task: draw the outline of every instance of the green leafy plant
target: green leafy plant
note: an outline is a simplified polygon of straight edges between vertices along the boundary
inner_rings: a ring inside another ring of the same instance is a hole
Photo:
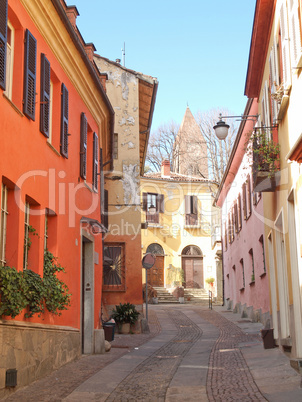
[[[65,272],[64,268],[59,264],[53,254],[46,250],[44,256],[44,274],[43,278],[38,274],[30,270],[18,271],[14,268],[6,266],[0,268],[0,316],[10,316],[14,318],[21,313],[24,308],[28,308],[28,312],[24,313],[26,318],[32,317],[35,314],[40,315],[45,312],[45,307],[50,312],[54,314],[61,315],[61,311],[67,309],[70,304],[71,295],[66,284],[56,276],[56,272]]]
[[[27,300],[25,296],[26,288],[26,284],[22,272],[17,271],[15,268],[5,266],[0,268],[0,316],[10,316],[13,318],[17,316],[27,305]]]
[[[206,283],[211,284],[212,285],[215,281],[216,280],[212,277],[207,278],[205,279]]]
[[[271,131],[268,129],[259,129],[254,131],[246,143],[246,153],[252,157],[253,163],[252,167],[254,172],[268,172],[271,179],[278,170],[279,170],[280,166],[280,145],[273,140]]]
[[[24,291],[24,295],[26,299],[27,303],[27,307],[29,308],[29,312],[24,315],[28,318],[37,313],[39,317],[44,311],[45,284],[39,274],[36,273],[28,269],[23,272],[23,277],[25,281],[26,285],[26,291]]]
[[[53,256],[53,254],[47,250],[46,250],[44,254],[44,275],[43,279],[45,290],[45,305],[48,311],[57,315],[61,315],[60,311],[66,310],[70,303],[71,294],[69,294],[69,290],[66,284],[56,276],[56,272],[65,272],[65,269],[57,262],[57,258]]]
[[[111,316],[118,324],[128,323],[133,324],[137,321],[139,316],[139,312],[136,309],[135,305],[128,303],[121,304],[115,306],[115,309],[113,309]]]

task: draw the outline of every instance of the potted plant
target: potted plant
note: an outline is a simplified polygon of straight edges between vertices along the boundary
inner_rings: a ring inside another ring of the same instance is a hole
[[[116,305],[111,314],[112,317],[118,325],[119,329],[119,333],[126,334],[130,332],[130,325],[135,323],[138,319],[139,315],[139,313],[136,309],[135,305],[128,303],[121,304],[121,303],[118,305]]]
[[[276,174],[280,169],[280,146],[274,138],[276,136],[272,130],[262,128],[260,129],[255,129],[246,144],[246,153],[251,156],[253,175],[254,191],[274,191],[276,184]]]
[[[213,287],[213,286],[215,279],[212,277],[208,277],[210,278],[206,278],[206,280],[205,280],[208,285],[212,287]]]

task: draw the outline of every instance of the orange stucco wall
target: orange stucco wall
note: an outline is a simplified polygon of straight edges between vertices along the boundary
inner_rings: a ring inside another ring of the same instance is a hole
[[[6,264],[22,271],[23,261],[24,229],[24,206],[25,200],[29,201],[37,215],[30,215],[30,223],[36,230],[37,236],[32,236],[32,243],[29,253],[28,268],[43,276],[43,256],[45,221],[45,209],[48,208],[56,214],[48,218],[48,248],[57,257],[60,264],[66,269],[66,273],[59,275],[68,286],[72,295],[70,308],[59,317],[46,312],[40,319],[36,316],[26,320],[23,313],[15,319],[69,326],[80,329],[81,287],[81,227],[80,218],[84,216],[101,221],[100,212],[100,192],[92,191],[92,133],[97,132],[101,146],[103,137],[109,133],[100,132],[100,127],[94,119],[83,98],[75,88],[73,83],[66,74],[64,69],[19,1],[9,0],[8,17],[15,30],[13,84],[12,100],[8,100],[0,88],[0,139],[1,147],[0,170],[0,181],[9,187],[6,253]],[[37,40],[36,89],[36,100],[35,121],[28,119],[22,112],[24,68],[24,35],[27,27]],[[53,88],[52,144],[48,143],[47,138],[39,131],[40,109],[40,68],[41,52],[46,54],[51,66],[51,77]],[[94,265],[95,276],[94,301],[95,328],[99,326],[99,313],[101,304],[102,264],[102,234],[93,234],[88,224],[89,235],[94,238],[94,249],[98,254],[98,260]],[[60,153],[60,135],[61,83],[65,84],[69,92],[69,156],[67,160]],[[86,115],[89,127],[87,153],[87,184],[80,176],[80,116],[83,111]]]

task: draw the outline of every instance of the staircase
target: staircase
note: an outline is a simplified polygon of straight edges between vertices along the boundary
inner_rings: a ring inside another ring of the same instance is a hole
[[[208,292],[204,289],[197,289],[191,288],[193,289],[184,289],[184,295],[185,303],[196,303],[204,305],[206,305],[209,303],[209,299]],[[168,290],[162,287],[154,287],[154,288],[157,292],[158,303],[179,303],[179,300],[172,295]]]
[[[178,299],[177,299],[166,289],[162,287],[154,287],[154,288],[157,292],[158,303],[179,303]]]
[[[209,297],[208,292],[204,289],[200,289],[192,288],[186,289],[185,287],[184,292],[185,302],[190,303],[197,303],[205,305],[209,303]]]

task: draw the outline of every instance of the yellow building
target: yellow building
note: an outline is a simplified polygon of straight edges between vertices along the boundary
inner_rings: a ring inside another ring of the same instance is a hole
[[[213,200],[213,194],[217,189],[217,184],[207,179],[174,173],[170,172],[170,162],[166,160],[162,164],[161,173],[150,173],[141,178],[142,220],[142,250],[143,254],[151,252],[156,255],[156,262],[153,268],[148,271],[148,282],[151,286],[172,288],[183,284],[185,288],[198,288],[213,289],[215,294],[219,288],[218,294],[221,298],[220,246],[220,237],[216,230],[220,228],[214,222],[218,222],[219,210],[212,206]],[[211,277],[215,279],[213,288],[205,280]]]
[[[107,94],[115,113],[115,129],[112,140],[113,152],[110,169],[104,173],[105,204],[106,216],[105,222],[109,232],[104,236],[103,313],[110,313],[110,309],[116,304],[129,302],[135,304],[140,312],[142,311],[141,230],[140,199],[140,177],[143,173],[145,158],[155,103],[158,83],[157,79],[128,69],[121,65],[119,59],[115,62],[94,54],[94,61],[101,74],[106,76],[106,84]]]
[[[301,250],[302,228],[302,195],[301,188],[302,178],[301,169],[302,141],[301,137],[302,127],[301,119],[302,85],[301,1],[272,0],[264,2],[257,0],[245,92],[248,97],[259,99],[259,117],[258,124],[269,140],[278,141],[280,148],[280,161],[270,166],[280,168],[278,173],[272,175],[272,170],[265,172],[264,165],[254,171],[254,190],[263,192],[264,213],[262,218],[265,225],[265,249],[270,282],[270,291],[272,326],[276,343],[294,359],[302,359],[302,255]],[[254,154],[254,166],[257,161]],[[266,158],[267,164],[271,155]]]

